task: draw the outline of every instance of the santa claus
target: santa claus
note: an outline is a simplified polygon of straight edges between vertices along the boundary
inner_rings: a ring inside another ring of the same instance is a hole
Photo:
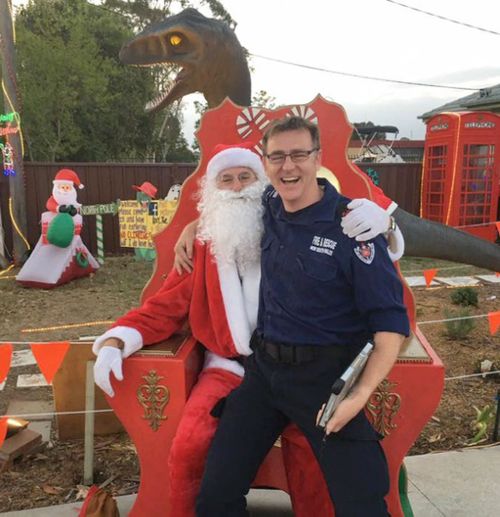
[[[81,204],[77,202],[77,192],[75,186],[82,190],[84,186],[80,181],[78,175],[72,169],[61,169],[56,175],[53,181],[53,185],[52,194],[47,201],[46,206],[47,210],[52,214],[67,213],[73,218],[74,228],[74,234],[79,235],[81,232],[82,218],[79,214]],[[42,218],[42,238],[45,244],[50,243],[47,236],[50,223],[54,220],[54,216]]]
[[[26,287],[52,288],[80,277],[86,276],[95,271],[99,265],[81,240],[82,217],[79,212],[82,205],[77,202],[77,192],[75,186],[82,190],[83,186],[76,172],[70,169],[60,169],[53,180],[52,194],[46,204],[47,211],[42,214],[41,219],[42,233],[37,245],[17,276],[16,280]]]
[[[170,492],[171,517],[189,517],[195,515],[195,502],[204,468],[205,459],[217,425],[213,410],[239,384],[244,373],[244,359],[251,354],[250,337],[256,326],[260,275],[260,240],[262,232],[262,218],[261,197],[267,182],[259,156],[249,149],[239,146],[217,146],[201,184],[201,195],[198,207],[200,214],[194,250],[192,271],[182,273],[172,270],[161,289],[141,306],[118,319],[112,327],[95,341],[92,349],[97,356],[94,370],[96,383],[110,396],[114,395],[110,377],[112,371],[116,380],[122,380],[122,360],[143,347],[168,338],[188,320],[194,337],[206,348],[204,367],[186,405],[170,451],[168,488]],[[283,452],[295,515],[304,517],[313,514],[325,516],[334,514],[320,469],[307,442],[295,426],[288,426],[282,437]]]

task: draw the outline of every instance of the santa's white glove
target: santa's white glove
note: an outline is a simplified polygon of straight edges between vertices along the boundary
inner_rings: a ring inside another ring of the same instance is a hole
[[[347,235],[351,238],[355,237],[357,241],[367,241],[373,239],[378,235],[388,231],[390,224],[390,215],[383,209],[375,203],[367,199],[353,199],[346,207],[351,211],[341,219],[341,225],[343,229],[343,233]]]
[[[95,382],[105,393],[111,397],[114,397],[114,391],[111,385],[110,377],[112,371],[116,379],[120,381],[123,380],[122,367],[122,352],[119,348],[107,346],[104,346],[99,350],[94,367],[94,376]]]

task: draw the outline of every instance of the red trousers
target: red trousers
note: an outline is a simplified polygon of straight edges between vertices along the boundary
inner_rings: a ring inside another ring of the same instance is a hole
[[[182,418],[173,441],[168,462],[169,479],[168,484],[171,506],[171,517],[195,517],[195,503],[204,469],[206,457],[219,420],[211,416],[210,412],[216,403],[240,384],[241,378],[230,372],[216,368],[204,370],[201,374],[187,401]],[[309,516],[333,517],[334,511],[321,470],[306,439],[295,425],[289,425],[282,436],[282,446],[286,471],[294,513],[298,517],[311,517]]]

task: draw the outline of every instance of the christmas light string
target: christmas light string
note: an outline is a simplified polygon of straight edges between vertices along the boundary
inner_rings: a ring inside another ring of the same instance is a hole
[[[25,329],[21,330],[21,333],[32,333],[66,329],[77,328],[86,326],[90,326],[105,325],[114,323],[114,320],[100,320],[96,321],[82,323],[68,324],[55,326],[35,328]]]
[[[15,115],[14,116],[16,120],[17,124],[17,130],[19,134],[21,146],[21,153],[24,158],[25,151],[24,144],[24,140],[19,113],[15,111],[15,107],[7,91],[3,79],[1,83],[3,92],[10,106],[10,108]],[[16,90],[17,92],[17,86],[15,86]],[[1,41],[1,35],[0,38]],[[19,100],[19,95],[18,98]]]
[[[16,266],[13,264],[11,264],[4,270],[0,272],[0,278],[8,272]],[[4,277],[7,278],[14,278],[12,277]]]
[[[8,102],[13,113],[15,113],[15,117],[17,122],[17,127],[20,137],[22,158],[25,153],[24,146],[24,140],[21,126],[21,122],[19,114],[16,110],[14,105],[6,89],[3,78],[2,79],[1,83],[4,95]],[[20,97],[15,74],[14,74],[10,60],[6,59],[4,43],[1,33],[0,36],[0,45],[2,52],[2,58],[7,66],[8,74],[14,88],[19,105],[21,105]],[[9,10],[14,44],[16,43],[16,38],[15,27],[12,15],[12,6],[7,2]]]
[[[12,197],[9,197],[9,212],[11,219],[12,223],[18,234],[23,240],[26,246],[28,251],[31,250],[31,247],[27,240],[19,228],[14,216],[12,204]]]

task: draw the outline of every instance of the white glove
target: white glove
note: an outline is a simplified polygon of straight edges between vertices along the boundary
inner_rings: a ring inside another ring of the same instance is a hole
[[[111,397],[114,397],[114,391],[111,385],[110,378],[110,374],[112,371],[116,379],[120,381],[123,380],[122,367],[122,352],[119,348],[107,346],[104,346],[99,350],[96,361],[94,365],[94,378],[95,382],[105,393]]]
[[[357,241],[367,241],[373,239],[378,235],[387,231],[390,225],[390,215],[375,203],[367,199],[353,199],[346,207],[351,210],[347,215],[342,218],[341,225],[343,229],[343,233],[347,235],[351,238],[355,237]]]

